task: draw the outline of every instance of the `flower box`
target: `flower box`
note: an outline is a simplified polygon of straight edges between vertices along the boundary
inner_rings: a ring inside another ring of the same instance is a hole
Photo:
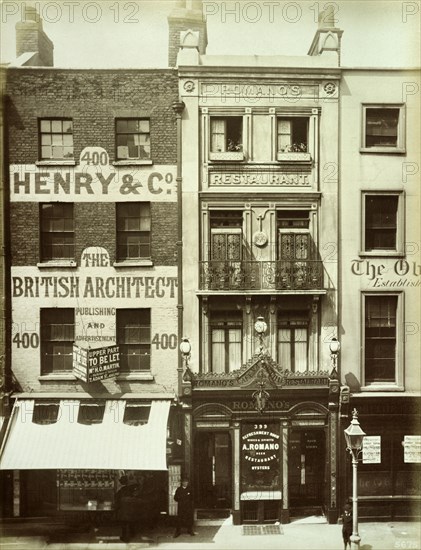
[[[243,151],[229,151],[227,152],[210,152],[209,155],[209,159],[212,161],[240,161],[244,160],[244,155]]]
[[[311,157],[310,153],[304,152],[278,152],[277,155],[277,160],[282,162],[309,162],[311,161]]]

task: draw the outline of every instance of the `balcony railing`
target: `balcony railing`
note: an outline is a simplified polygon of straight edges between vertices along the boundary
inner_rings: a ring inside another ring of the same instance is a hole
[[[323,263],[319,260],[296,260],[293,261],[202,261],[200,267],[200,290],[207,290],[226,291],[233,290],[318,290],[323,288]]]

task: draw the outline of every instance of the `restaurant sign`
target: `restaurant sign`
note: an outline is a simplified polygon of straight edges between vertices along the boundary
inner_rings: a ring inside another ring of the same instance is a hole
[[[242,486],[242,491],[261,489],[279,489],[279,472],[280,440],[279,427],[277,424],[259,423],[247,424],[242,425],[241,446],[241,462],[242,470],[241,474]]]
[[[118,345],[95,349],[85,349],[75,345],[73,347],[73,373],[78,379],[88,383],[115,377],[118,374],[120,354]]]

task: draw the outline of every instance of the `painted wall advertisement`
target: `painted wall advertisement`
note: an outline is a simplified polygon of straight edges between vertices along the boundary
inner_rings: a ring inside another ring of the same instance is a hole
[[[242,424],[240,449],[241,463],[241,491],[276,490],[280,490],[280,433],[278,424],[256,423]]]
[[[156,202],[175,202],[177,193],[176,184],[176,169],[174,165],[159,165],[129,166],[111,163],[107,151],[100,147],[87,147],[81,153],[78,164],[71,160],[69,165],[58,166],[52,165],[10,165],[10,201],[15,202],[46,202],[59,200],[65,202],[109,202],[150,200]]]
[[[118,346],[112,346],[96,349],[84,349],[74,344],[73,349],[73,374],[82,381],[88,383],[111,378],[117,375],[119,368],[119,359],[120,355]]]

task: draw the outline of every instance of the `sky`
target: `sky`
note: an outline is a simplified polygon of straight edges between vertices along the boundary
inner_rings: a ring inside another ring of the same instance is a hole
[[[208,26],[208,55],[306,55],[316,30],[318,13],[329,5],[334,7],[337,28],[343,29],[341,66],[420,67],[420,35],[421,1],[369,0],[337,0],[333,2],[310,0],[285,1],[281,0],[203,0]],[[134,68],[167,66],[168,29],[167,16],[175,4],[176,0],[41,0],[34,2],[43,20],[44,30],[54,44],[54,66],[59,67],[88,68]],[[15,60],[15,24],[25,17],[25,6],[31,4],[22,0],[1,0],[1,62],[6,63]]]

